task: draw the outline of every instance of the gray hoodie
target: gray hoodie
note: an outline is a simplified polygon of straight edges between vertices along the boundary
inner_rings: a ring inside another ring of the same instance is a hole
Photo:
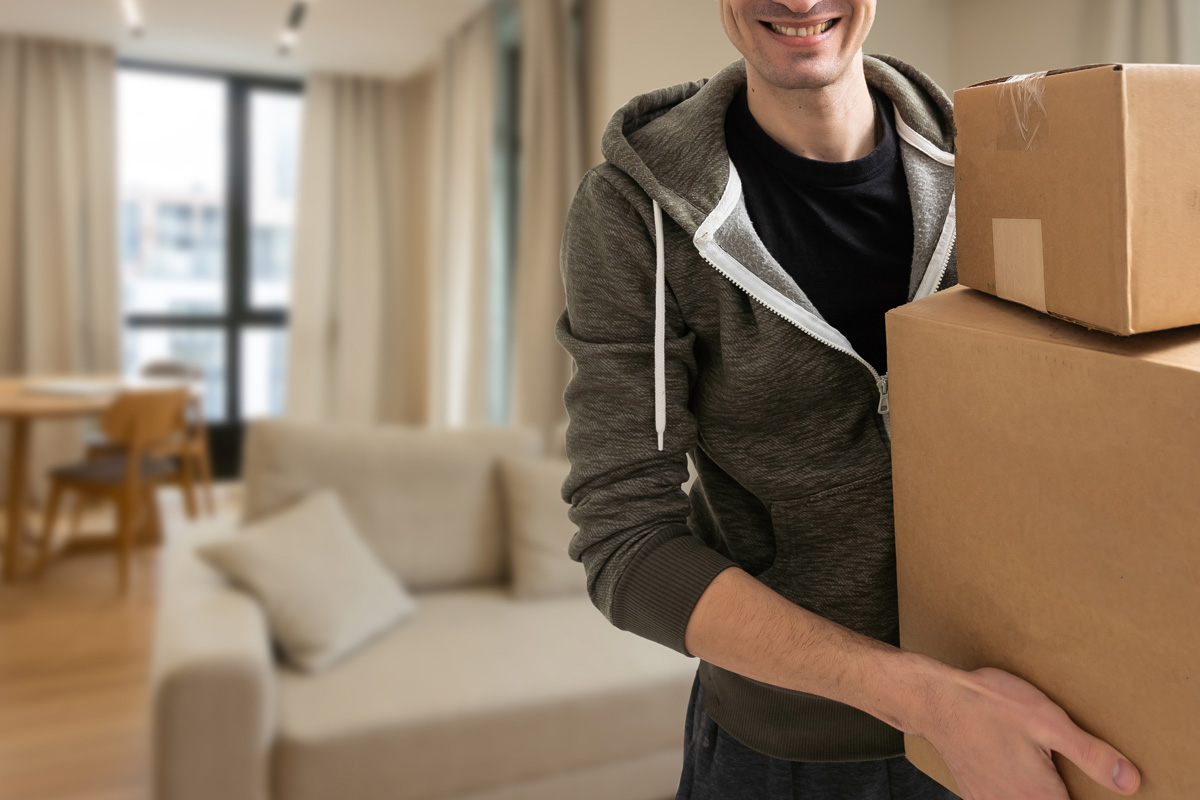
[[[569,213],[560,257],[567,301],[554,333],[576,364],[563,398],[570,417],[565,443],[571,469],[561,491],[577,530],[568,554],[585,566],[590,599],[613,625],[684,653],[685,628],[697,600],[720,570],[736,565],[791,601],[866,636],[898,645],[887,383],[825,319],[755,235],[724,140],[724,113],[746,73],[740,60],[709,80],[662,89],[633,99],[615,114],[603,134],[604,162],[584,176]],[[859,709],[822,697],[760,682],[700,660],[706,712],[736,739],[769,756],[800,761],[858,761],[902,755],[902,732]],[[909,300],[956,283],[952,107],[948,96],[921,72],[889,56],[863,56],[866,79],[892,99],[912,204],[915,234]],[[685,495],[689,454],[698,477]]]

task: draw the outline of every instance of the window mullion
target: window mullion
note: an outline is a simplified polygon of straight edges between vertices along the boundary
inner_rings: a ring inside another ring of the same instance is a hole
[[[247,229],[248,225],[249,145],[248,94],[246,83],[236,78],[230,78],[228,95],[230,104],[229,174],[227,258],[226,366],[227,372],[227,401],[231,423],[240,426],[242,422],[241,397],[241,323],[246,313],[247,304],[246,277]]]

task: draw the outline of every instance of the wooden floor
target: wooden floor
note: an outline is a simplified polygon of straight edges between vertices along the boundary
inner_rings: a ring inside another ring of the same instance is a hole
[[[148,800],[149,709],[148,680],[157,585],[158,548],[145,547],[137,552],[130,593],[122,598],[117,592],[116,556],[108,552],[78,553],[53,562],[40,580],[26,578],[16,583],[0,584],[0,800]],[[177,492],[164,489],[160,498],[167,538],[183,518]],[[237,487],[219,487],[221,514],[236,514]],[[104,527],[107,516],[86,522],[89,527]]]

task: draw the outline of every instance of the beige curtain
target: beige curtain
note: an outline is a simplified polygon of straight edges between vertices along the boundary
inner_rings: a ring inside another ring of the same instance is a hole
[[[473,19],[449,39],[432,71],[414,78],[395,82],[330,75],[312,76],[307,87],[293,286],[287,412],[291,418],[452,426],[487,423],[490,358],[492,225],[491,206],[495,97],[495,22],[490,8]]]
[[[115,64],[112,50],[101,46],[0,35],[0,375],[36,374],[117,373],[120,367],[120,318],[116,234]],[[76,457],[79,444],[74,424],[38,424],[33,434],[33,476],[41,476],[49,465]]]
[[[491,326],[492,222],[490,202],[493,180],[496,63],[495,20],[490,8],[472,19],[447,42],[437,66],[436,87],[434,193],[433,197],[434,271],[429,297],[432,329],[429,406],[431,424],[447,427],[489,424],[489,383],[492,367],[488,337]]]
[[[307,82],[294,270],[286,413],[293,418],[367,423],[388,422],[419,424],[427,421],[428,352],[429,188],[431,79],[425,74],[402,82],[318,74]]]
[[[537,426],[548,436],[566,416],[562,395],[571,374],[571,360],[553,338],[553,324],[566,305],[558,255],[567,211],[583,172],[581,109],[575,64],[571,51],[568,11],[562,0],[523,0],[520,7],[522,22],[521,107],[520,134],[524,156],[521,166],[521,199],[518,221],[517,252],[514,275],[512,414],[515,422]]]

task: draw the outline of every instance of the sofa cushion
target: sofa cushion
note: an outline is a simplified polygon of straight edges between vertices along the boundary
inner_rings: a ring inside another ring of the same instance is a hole
[[[519,599],[533,599],[564,595],[587,595],[587,576],[582,564],[572,559],[568,553],[569,544],[577,528],[568,517],[568,505],[562,500],[561,487],[569,472],[569,464],[564,458],[502,458],[500,464],[509,545],[512,595]]]
[[[429,799],[611,763],[672,747],[682,749],[687,700],[698,661],[612,626],[585,597],[558,597],[528,604],[513,600],[503,587],[425,594],[420,613],[332,669],[311,677],[280,669],[280,717],[272,771],[278,798],[301,800],[335,797],[400,800]]]
[[[265,613],[272,637],[291,663],[309,673],[325,668],[370,640],[388,627],[412,615],[416,608],[413,598],[379,560],[354,529],[335,492],[325,489],[311,494],[293,506],[240,530],[237,535],[199,546],[197,554],[257,598]]]
[[[501,455],[540,456],[541,440],[537,430],[521,428],[477,428],[439,429],[262,420],[250,424],[244,458],[244,521],[249,524],[293,503],[318,488],[335,489],[358,531],[402,583],[414,592],[460,586],[500,583],[507,580],[507,561],[504,547],[496,461]]]

